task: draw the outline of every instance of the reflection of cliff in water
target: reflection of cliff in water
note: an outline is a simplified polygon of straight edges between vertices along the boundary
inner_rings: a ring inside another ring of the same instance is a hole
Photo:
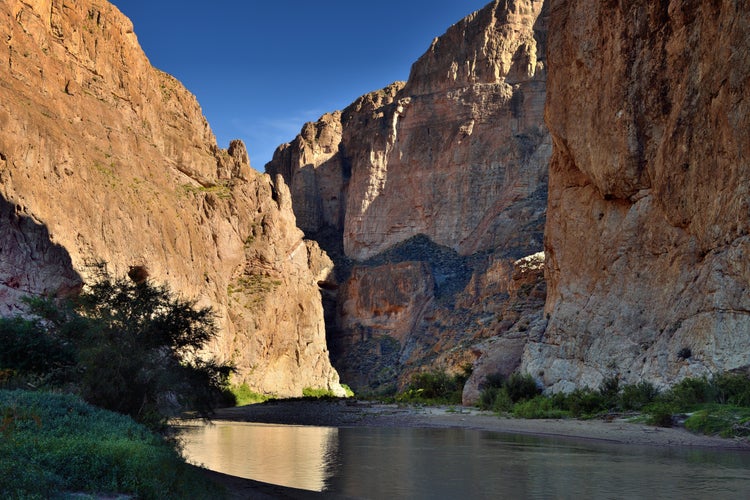
[[[217,422],[213,424],[184,427],[182,437],[185,455],[188,461],[222,473],[284,486],[321,492],[335,471],[338,442],[338,429],[330,427],[292,426],[228,423]]]
[[[53,241],[53,237],[46,226],[27,214],[24,207],[15,204],[0,196],[0,315],[9,315],[19,311],[20,297],[31,295],[63,295],[79,291],[83,280],[73,267],[70,255],[65,248]]]

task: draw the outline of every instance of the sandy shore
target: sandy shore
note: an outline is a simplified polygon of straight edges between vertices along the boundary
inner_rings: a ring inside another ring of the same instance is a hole
[[[663,428],[628,422],[621,418],[606,420],[544,419],[536,420],[503,418],[489,412],[480,411],[475,408],[447,407],[424,407],[354,401],[308,401],[283,400],[254,405],[222,409],[216,412],[214,420],[324,426],[435,427],[444,428],[457,427],[498,432],[516,433],[595,440],[624,444],[662,446],[684,446],[750,450],[750,441],[742,439],[730,439],[694,434],[682,428]]]
[[[628,422],[621,418],[614,418],[610,420],[533,420],[504,418],[472,408],[448,407],[422,407],[354,401],[307,401],[283,400],[254,405],[217,410],[214,420],[229,421],[345,427],[357,426],[398,427],[463,428],[507,433],[568,438],[578,440],[592,440],[621,444],[625,446],[692,447],[731,449],[750,451],[750,441],[742,439],[728,439],[693,434],[683,428],[663,428]],[[227,489],[232,499],[245,498],[337,498],[329,495],[276,486],[217,473],[206,471],[209,476]]]

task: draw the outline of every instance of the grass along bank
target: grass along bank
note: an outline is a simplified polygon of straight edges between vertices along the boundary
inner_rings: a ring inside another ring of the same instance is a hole
[[[94,407],[71,395],[36,392],[0,390],[0,498],[24,499],[69,498],[75,493],[85,493],[93,495],[129,495],[142,499],[223,498],[222,489],[208,480],[196,469],[186,464],[173,444],[126,416]]]

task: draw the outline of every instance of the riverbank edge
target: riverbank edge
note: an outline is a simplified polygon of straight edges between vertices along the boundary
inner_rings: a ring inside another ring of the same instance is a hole
[[[750,454],[750,441],[743,439],[731,439],[694,434],[681,427],[665,428],[629,422],[624,418],[582,420],[572,419],[542,419],[538,420],[506,418],[474,408],[442,406],[432,407],[414,405],[388,404],[355,400],[274,400],[263,403],[219,409],[213,417],[213,422],[236,422],[333,427],[381,427],[460,428],[499,433],[532,435],[542,437],[603,442],[626,446],[707,448],[746,451]],[[340,496],[285,487],[237,477],[205,469],[200,469],[212,480],[226,489],[230,499],[247,499],[288,498],[292,499],[345,498]]]
[[[372,427],[414,427],[463,428],[493,432],[593,440],[628,445],[655,446],[681,446],[743,450],[750,451],[750,440],[741,438],[724,438],[693,433],[680,426],[668,428],[630,422],[627,418],[614,416],[606,419],[522,419],[501,417],[496,414],[470,407],[452,406],[429,406],[381,403],[355,400],[272,400],[264,403],[219,409],[212,419],[216,421],[247,422],[274,424],[328,426],[335,427],[367,426]]]

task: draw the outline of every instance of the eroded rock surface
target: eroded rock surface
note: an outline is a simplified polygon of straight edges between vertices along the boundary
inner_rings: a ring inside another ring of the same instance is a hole
[[[750,13],[742,3],[730,1],[600,2],[551,0],[547,121],[554,141],[545,244],[547,256],[549,325],[542,340],[527,347],[523,367],[553,389],[563,390],[582,385],[597,386],[604,377],[619,376],[627,383],[645,379],[664,385],[685,377],[750,366],[750,235],[750,153],[748,84],[750,80]]]
[[[495,1],[449,28],[413,66],[409,80],[363,96],[343,111],[325,115],[316,123],[306,124],[297,139],[280,147],[265,170],[282,175],[291,187],[294,209],[301,228],[324,247],[334,260],[340,290],[331,299],[329,342],[342,377],[357,389],[369,390],[407,381],[410,373],[431,365],[452,370],[473,362],[483,351],[471,347],[489,336],[504,334],[514,323],[494,320],[507,306],[509,282],[515,260],[542,250],[548,160],[552,146],[543,120],[547,15],[541,0]]]
[[[131,22],[105,1],[9,0],[0,3],[0,239],[0,305],[3,314],[15,312],[19,297],[26,294],[73,293],[86,279],[90,263],[104,260],[113,275],[124,276],[132,267],[142,269],[155,281],[216,310],[221,333],[210,349],[224,360],[232,360],[240,370],[236,382],[247,382],[253,390],[299,396],[305,387],[325,387],[339,392],[338,376],[329,363],[317,275],[327,266],[318,259],[315,275],[309,265],[321,251],[303,241],[292,214],[290,193],[282,181],[252,171],[244,144],[234,141],[226,151],[219,148],[196,100],[176,79],[152,67],[138,44]]]

